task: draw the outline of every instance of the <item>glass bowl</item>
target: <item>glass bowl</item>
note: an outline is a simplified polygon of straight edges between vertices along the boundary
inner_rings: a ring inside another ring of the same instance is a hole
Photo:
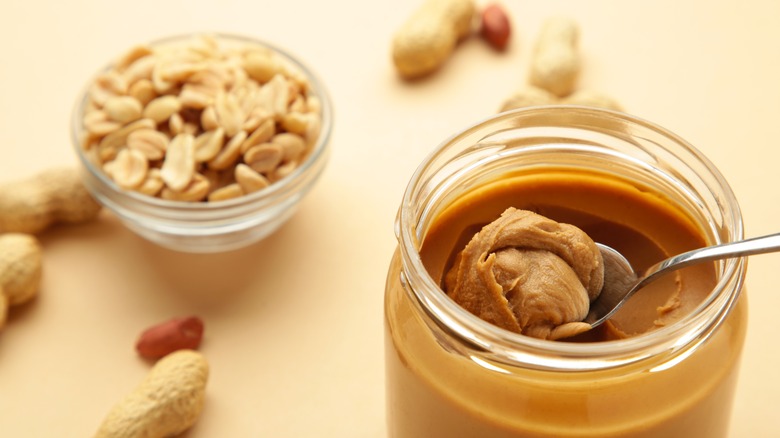
[[[184,252],[203,253],[227,251],[247,246],[271,234],[292,216],[298,205],[322,174],[327,161],[329,140],[332,128],[332,105],[324,86],[316,74],[297,58],[276,46],[248,37],[220,34],[207,35],[220,44],[251,44],[268,50],[302,74],[309,84],[307,98],[313,96],[319,99],[321,127],[316,139],[309,142],[308,152],[294,170],[262,189],[230,199],[204,202],[191,202],[158,198],[123,188],[108,176],[94,154],[90,154],[83,145],[89,134],[85,127],[84,116],[90,103],[90,88],[100,74],[108,71],[114,64],[109,64],[94,77],[78,98],[72,117],[72,141],[83,168],[83,179],[86,187],[98,201],[117,216],[125,226],[144,238],[161,246]],[[147,47],[156,48],[179,43],[198,35],[182,35],[149,43]]]

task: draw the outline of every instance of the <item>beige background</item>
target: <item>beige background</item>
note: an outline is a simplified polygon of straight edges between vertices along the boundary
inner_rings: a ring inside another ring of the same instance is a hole
[[[388,55],[391,36],[419,2],[415,0],[373,2],[356,0],[89,1],[4,0],[0,6],[0,180],[16,179],[54,165],[76,164],[68,133],[70,111],[79,91],[96,69],[133,44],[179,33],[214,31],[244,34],[271,41],[299,55],[321,75],[334,101],[336,120],[328,169],[290,222],[265,241],[236,252],[207,256],[175,253],[149,244],[126,230],[108,213],[89,226],[54,229],[40,236],[45,248],[45,278],[38,300],[14,311],[0,338],[0,423],[3,437],[83,437],[92,434],[111,405],[136,385],[151,366],[133,353],[135,338],[144,327],[176,315],[197,314],[205,318],[207,334],[202,349],[212,367],[206,410],[187,437],[384,437],[382,302],[385,272],[394,246],[393,221],[405,184],[422,158],[445,137],[496,111],[503,99],[525,82],[530,48],[542,21],[551,14],[567,14],[580,22],[585,65],[580,87],[599,89],[617,98],[629,112],[671,129],[701,149],[723,171],[741,201],[748,237],[780,231],[780,190],[777,172],[780,153],[780,3],[775,0],[721,1],[507,1],[515,30],[509,51],[498,54],[476,38],[464,42],[442,71],[427,80],[409,85],[397,79]],[[731,431],[733,437],[779,436],[780,422],[776,407],[780,398],[780,356],[773,330],[780,299],[776,285],[780,254],[752,257],[749,270],[750,325]]]

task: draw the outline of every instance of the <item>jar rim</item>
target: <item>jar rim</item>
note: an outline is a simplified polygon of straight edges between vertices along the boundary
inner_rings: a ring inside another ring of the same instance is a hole
[[[509,129],[525,129],[521,120],[540,116],[561,123],[579,115],[588,118],[616,121],[639,129],[652,131],[677,145],[706,172],[722,196],[718,205],[725,209],[728,232],[725,242],[743,239],[743,228],[741,214],[735,195],[720,172],[708,158],[682,138],[654,123],[618,111],[572,105],[550,105],[517,109],[486,117],[446,139],[426,157],[413,174],[405,191],[395,226],[399,245],[402,267],[402,283],[417,305],[438,327],[467,347],[469,351],[493,362],[538,369],[581,371],[601,370],[630,364],[664,354],[678,354],[698,344],[719,325],[734,305],[742,287],[746,266],[744,258],[730,259],[719,265],[718,280],[713,290],[697,308],[674,323],[644,334],[624,339],[590,343],[561,342],[534,338],[502,329],[479,318],[450,299],[426,270],[419,253],[425,229],[418,227],[424,218],[416,214],[414,206],[431,165],[458,143],[475,144],[497,131],[492,129],[502,125]]]

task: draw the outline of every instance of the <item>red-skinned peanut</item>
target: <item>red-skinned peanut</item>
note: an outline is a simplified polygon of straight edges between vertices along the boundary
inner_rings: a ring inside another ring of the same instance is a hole
[[[204,326],[203,322],[199,317],[193,316],[179,318],[174,318],[151,327],[145,330],[140,336],[136,344],[136,349],[139,355],[145,358],[154,359],[160,358],[174,351],[184,349],[197,349],[201,342],[203,336]]]
[[[508,44],[511,33],[511,25],[506,12],[503,7],[497,4],[490,4],[483,10],[481,18],[481,35],[486,41],[498,50],[504,50]]]

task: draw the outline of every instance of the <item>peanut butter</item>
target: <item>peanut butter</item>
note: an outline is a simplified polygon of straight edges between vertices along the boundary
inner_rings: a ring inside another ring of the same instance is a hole
[[[387,302],[387,352],[389,437],[407,437],[602,437],[641,438],[650,437],[725,436],[736,373],[735,363],[745,331],[744,305],[738,306],[717,334],[680,363],[670,359],[595,371],[569,372],[542,371],[492,360],[491,354],[482,355],[480,348],[456,343],[446,331],[436,330],[400,280],[401,261],[395,256],[389,275]],[[460,196],[440,211],[427,227],[419,254],[428,274],[455,302],[473,286],[497,285],[502,291],[490,306],[505,300],[509,308],[521,294],[536,300],[533,283],[555,281],[555,297],[566,296],[577,304],[542,301],[546,310],[522,312],[480,309],[470,312],[501,315],[527,336],[534,326],[554,338],[556,328],[576,321],[599,285],[598,272],[589,243],[579,243],[582,261],[568,263],[577,257],[556,255],[561,250],[539,249],[540,244],[527,245],[508,237],[532,222],[530,234],[558,233],[561,226],[540,218],[577,227],[593,241],[615,247],[640,271],[662,259],[707,244],[697,221],[658,193],[607,175],[563,169],[547,169],[543,172],[508,174]],[[598,352],[601,345],[608,350],[616,338],[637,336],[676,322],[695,311],[713,289],[717,278],[712,264],[692,266],[658,280],[633,297],[607,324],[559,342],[564,350],[583,346]],[[556,279],[526,280],[516,274],[520,270],[554,269]],[[480,272],[464,268],[470,260],[485,264]]]
[[[674,209],[662,199],[633,187],[586,173],[550,172],[540,175],[516,175],[474,192],[442,213],[427,235],[420,253],[429,273],[454,300],[479,317],[482,310],[475,311],[459,301],[460,291],[454,292],[454,283],[446,278],[452,275],[460,253],[481,230],[493,221],[504,222],[500,215],[510,207],[531,212],[548,219],[553,223],[541,227],[556,227],[555,223],[568,224],[584,232],[589,240],[605,244],[621,251],[639,272],[662,259],[706,244],[699,232],[682,213]],[[607,324],[591,332],[576,324],[581,318],[550,318],[547,324],[532,324],[524,330],[489,319],[483,318],[503,328],[535,337],[573,341],[602,341],[630,337],[650,331],[678,320],[695,308],[714,285],[713,266],[705,264],[688,268],[658,280],[633,297]],[[536,282],[569,284],[565,280],[546,278]],[[586,258],[595,256],[582,249],[580,256]],[[556,332],[554,327],[567,323],[572,323]],[[587,297],[592,300],[596,297],[592,290]],[[505,253],[500,259],[510,258]]]
[[[454,264],[445,277],[445,292],[459,304],[484,320],[511,331],[539,338],[556,339],[572,336],[590,330],[590,325],[582,321],[588,313],[590,302],[598,297],[603,285],[604,269],[601,254],[592,239],[580,229],[569,224],[559,223],[527,210],[520,210],[510,207],[499,218],[482,228],[456,257]]]

